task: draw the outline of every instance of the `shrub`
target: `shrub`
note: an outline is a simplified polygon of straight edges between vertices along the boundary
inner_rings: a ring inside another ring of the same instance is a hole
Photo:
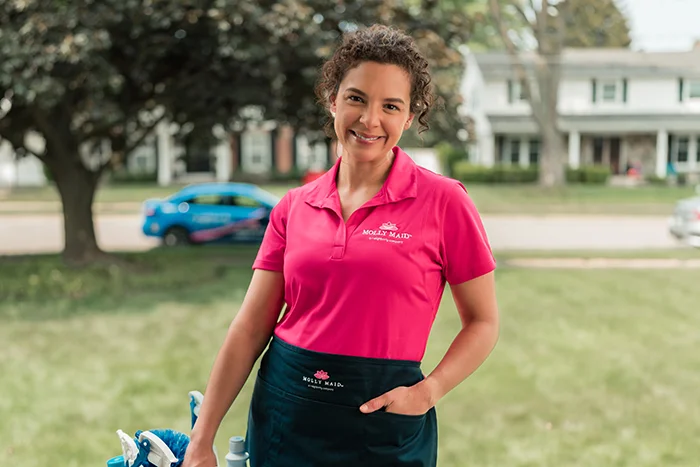
[[[157,172],[130,172],[126,170],[113,171],[109,176],[109,181],[114,184],[138,184],[153,183],[157,181]]]
[[[476,165],[472,164],[467,161],[458,161],[453,165],[452,176],[453,177],[463,182],[476,183],[493,183],[494,179],[493,169],[485,166]]]
[[[658,176],[654,174],[650,174],[645,177],[646,182],[650,184],[651,185],[655,185],[657,186],[662,185],[666,185],[669,183],[668,180],[662,177],[658,177]]]
[[[567,168],[566,173],[566,179],[568,183],[576,183],[600,185],[607,183],[611,175],[611,171],[609,167],[600,165],[589,165],[587,166],[583,166],[577,169]]]
[[[538,179],[539,172],[537,166],[523,167],[518,166],[498,165],[492,167],[488,167],[471,164],[467,161],[457,161],[453,167],[453,177],[463,182],[476,183],[535,183]]]
[[[467,161],[459,161],[454,164],[452,176],[460,181],[472,183],[508,183],[515,184],[536,183],[539,178],[539,166],[522,167],[515,165],[497,165],[493,167],[488,167],[471,164]],[[611,174],[610,168],[603,166],[584,166],[577,169],[566,168],[566,181],[570,184],[578,183],[585,184],[606,184]]]
[[[467,162],[468,164],[468,154],[466,149],[453,146],[449,143],[444,143],[444,142],[437,145],[435,148],[440,164],[446,176],[455,177],[455,164]]]

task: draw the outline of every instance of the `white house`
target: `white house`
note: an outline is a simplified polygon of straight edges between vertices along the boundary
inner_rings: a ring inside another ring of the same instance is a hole
[[[562,58],[562,77],[559,92],[559,127],[566,134],[569,166],[576,168],[583,164],[608,164],[615,174],[625,173],[628,164],[642,164],[643,173],[666,177],[669,163],[679,172],[700,172],[700,45],[686,52],[647,52],[622,49],[580,49],[566,50]],[[524,99],[508,53],[472,53],[466,50],[466,71],[460,88],[465,102],[462,112],[474,120],[476,137],[472,149],[472,162],[490,166],[496,164],[518,164],[524,166],[538,162],[540,150],[538,132],[529,104]]]
[[[179,137],[176,126],[163,121],[127,158],[127,171],[133,174],[154,174],[159,184],[164,185],[202,181],[229,181],[235,171],[251,174],[285,173],[324,169],[332,163],[334,155],[333,146],[324,141],[314,142],[304,135],[295,133],[291,128],[270,122],[249,125],[245,130],[234,135],[215,128],[205,138]],[[42,163],[34,155],[17,159],[9,142],[0,140],[0,188],[43,185],[47,183]],[[43,137],[34,133],[31,138],[34,147],[43,147]],[[109,143],[102,150],[109,151]]]

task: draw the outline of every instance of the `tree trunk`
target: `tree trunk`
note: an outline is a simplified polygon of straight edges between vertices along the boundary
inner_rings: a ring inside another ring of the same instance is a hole
[[[80,265],[89,264],[105,255],[97,244],[94,226],[92,206],[99,176],[87,170],[80,162],[80,158],[75,156],[70,158],[48,157],[49,166],[62,202],[64,227],[64,243],[63,258],[67,263]]]
[[[566,184],[565,170],[566,164],[566,151],[564,139],[562,135],[553,122],[552,125],[547,125],[541,129],[542,143],[542,147],[539,174],[539,183],[541,186],[548,187],[562,186]]]

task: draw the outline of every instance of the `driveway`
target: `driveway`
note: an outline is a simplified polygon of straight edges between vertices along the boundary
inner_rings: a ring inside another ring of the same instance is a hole
[[[484,223],[494,250],[561,250],[572,249],[593,250],[597,249],[634,250],[654,248],[671,248],[680,246],[667,234],[666,218],[659,217],[553,216],[484,216]],[[62,249],[63,233],[61,216],[55,215],[13,215],[0,216],[0,254],[16,254],[46,252],[57,252]],[[96,215],[96,227],[99,244],[106,250],[147,250],[158,244],[156,240],[144,236],[141,232],[141,218],[137,215],[104,215]]]

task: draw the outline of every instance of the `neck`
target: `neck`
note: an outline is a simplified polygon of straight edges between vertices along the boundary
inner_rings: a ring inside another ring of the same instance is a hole
[[[339,189],[350,191],[364,190],[376,188],[381,186],[387,178],[395,157],[391,149],[386,155],[378,160],[367,162],[358,162],[344,150],[341,158],[336,181]]]

